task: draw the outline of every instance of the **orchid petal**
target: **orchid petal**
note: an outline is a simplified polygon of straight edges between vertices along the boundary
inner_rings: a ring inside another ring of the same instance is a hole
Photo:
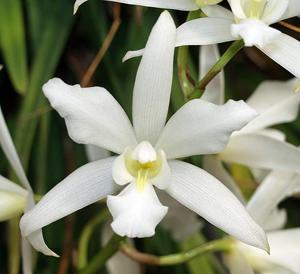
[[[269,25],[274,23],[280,21],[282,17],[287,11],[288,7],[290,4],[290,0],[268,0],[266,4],[262,15],[262,19],[265,23]]]
[[[103,88],[98,87],[86,88],[82,88],[78,85],[72,86],[66,84],[57,77],[48,81],[43,87],[44,94],[49,100],[51,104],[59,113],[65,119],[70,137],[77,143],[95,145],[101,147],[119,154],[122,153],[127,146],[136,146],[136,141],[135,136],[130,122],[125,112],[111,94]]]
[[[28,193],[28,191],[16,184],[12,182],[6,178],[0,175],[0,192],[3,191],[10,192],[21,196],[26,197]]]
[[[294,77],[293,79],[286,81],[263,81],[257,88],[251,96],[246,100],[247,104],[256,110],[257,112],[262,113],[266,111],[275,106],[287,98],[288,96],[293,95],[297,81]]]
[[[242,253],[237,250],[238,249],[234,249],[229,252],[229,253],[224,255],[224,262],[227,267],[228,267],[230,274],[242,274],[240,273],[247,274],[254,274],[254,271],[249,263]]]
[[[271,42],[267,44],[262,47],[259,47],[259,49],[276,62],[288,71],[298,78],[300,78],[300,73],[299,69],[300,65],[300,42],[294,38],[288,35],[281,33],[279,33]]]
[[[293,274],[300,273],[300,252],[299,248],[300,240],[300,229],[289,229],[272,232],[267,234],[269,240],[271,253],[269,255],[256,248],[246,245],[242,243],[238,243],[238,248],[247,258],[252,264],[254,268],[260,272],[264,273],[273,274]]]
[[[24,236],[28,236],[37,230],[80,209],[101,199],[114,192],[115,188],[111,173],[113,161],[115,160],[115,156],[87,164],[76,170],[46,194],[36,206],[25,214],[21,219],[20,225],[22,234]]]
[[[8,129],[5,121],[3,115],[1,108],[0,109],[0,144],[6,156],[19,179],[22,184],[27,190],[32,191],[31,188],[30,184],[26,176],[20,160]]]
[[[267,128],[265,129],[259,130],[254,133],[258,134],[272,138],[277,140],[280,141],[284,142],[286,140],[286,136],[285,133],[279,130],[271,128]]]
[[[200,99],[219,105],[224,103],[225,80],[224,71],[222,70],[207,86],[204,92]],[[202,46],[200,49],[199,63],[200,65],[199,72],[200,70],[200,81],[219,59],[220,57],[219,51],[217,45],[210,45],[208,46]]]
[[[32,268],[33,270],[32,263],[32,251],[31,247],[29,243],[26,239],[22,238],[21,249],[22,247],[22,266],[23,274],[31,274],[33,273]]]
[[[173,198],[195,212],[214,225],[240,240],[246,243],[263,249],[268,250],[268,245],[265,233],[253,220],[239,201],[223,184],[203,170],[187,163],[179,161],[170,161],[169,164],[171,168],[172,175],[171,179],[172,183],[167,191]]]
[[[221,159],[228,162],[238,163],[252,167],[267,169],[272,169],[284,171],[299,172],[300,170],[300,149],[297,148],[287,143],[279,141],[270,137],[258,134],[250,134],[237,134],[231,137],[228,145],[224,151],[220,155]]]
[[[88,1],[89,0],[76,0],[74,5],[73,12],[74,15],[77,11],[79,7],[79,6]]]
[[[193,45],[210,45],[225,42],[236,40],[231,33],[231,26],[233,22],[232,20],[220,18],[202,18],[198,19],[192,20],[183,24],[177,28],[176,46]]]
[[[141,50],[129,51],[127,52],[122,59],[122,62],[125,62],[130,59],[141,56],[144,54],[145,49],[139,49]]]
[[[106,158],[110,156],[110,152],[109,151],[99,147],[92,145],[86,145],[85,148],[86,154],[89,161],[91,162]]]
[[[233,179],[223,166],[221,161],[217,156],[211,155],[205,155],[203,161],[203,168],[208,172],[215,177],[221,182],[244,204],[246,204],[245,199],[241,191]]]
[[[134,178],[133,177],[128,171],[125,164],[125,156],[126,152],[116,158],[113,164],[112,171],[112,175],[115,182],[120,185],[125,185],[133,181]]]
[[[219,18],[228,19],[232,21],[234,21],[234,17],[233,13],[229,10],[221,6],[217,5],[208,5],[210,6],[203,7],[202,10],[204,12],[206,16],[213,18]]]
[[[245,19],[247,17],[245,13],[244,7],[242,3],[244,1],[238,0],[228,0],[229,3],[232,11],[235,16],[240,19]]]
[[[171,233],[175,240],[181,242],[186,240],[192,235],[198,232],[203,226],[203,222],[199,219],[197,214],[193,211],[190,210],[181,204],[165,192],[164,191],[160,191],[158,196],[164,205],[168,206],[168,212],[165,218],[162,220],[161,225],[167,230]]]
[[[155,233],[155,229],[157,225],[167,213],[168,209],[167,207],[161,205],[151,184],[146,184],[144,189],[140,192],[137,188],[135,182],[134,182],[129,185],[117,196],[107,196],[107,204],[114,220],[111,225],[114,232],[121,236],[126,236],[132,238],[136,237],[140,238],[153,236]]]
[[[288,19],[293,17],[298,16],[300,15],[300,4],[299,0],[289,0],[289,4],[287,9],[283,15],[280,19],[281,20],[283,20]]]
[[[164,129],[156,145],[156,147],[163,150],[166,154],[168,159],[178,158],[202,154],[213,154],[221,151],[225,148],[229,138],[233,131],[238,130],[253,118],[255,117],[256,113],[254,110],[249,107],[242,101],[234,102],[236,101],[229,100],[226,104],[218,106],[200,99],[195,99],[188,102],[171,117]]]
[[[127,4],[144,6],[157,8],[166,9],[173,9],[177,10],[190,11],[199,9],[199,7],[194,0],[166,0],[105,0],[108,1],[117,2]]]
[[[148,40],[136,77],[133,98],[133,122],[138,141],[148,141],[154,144],[164,126],[167,116],[172,82],[173,70],[174,48],[175,44],[176,28],[174,22],[169,13],[165,11],[161,15],[153,28]]]
[[[278,81],[272,82],[266,82],[259,86],[256,92],[247,100],[247,104],[248,104],[260,113],[259,115],[244,127],[241,131],[243,133],[247,132],[251,132],[281,123],[290,122],[296,119],[298,115],[299,104],[300,100],[300,92],[294,93],[293,90],[294,78],[292,81],[284,82],[283,83]]]
[[[0,222],[9,220],[18,216],[22,214],[24,211],[26,204],[26,200],[27,202],[26,196],[23,196],[19,194],[7,191],[2,191],[1,189],[0,194]]]
[[[158,188],[161,189],[166,189],[171,183],[170,179],[171,173],[170,168],[167,161],[165,153],[161,151],[161,155],[162,161],[160,170],[158,174],[154,178],[149,181]]]
[[[264,229],[266,231],[273,231],[283,229],[287,222],[287,213],[285,209],[283,209],[275,208],[266,218],[265,220],[262,220],[261,225]]]
[[[300,228],[294,229],[289,229],[268,233],[268,238],[270,243],[271,249],[271,254],[270,259],[275,263],[282,266],[286,267],[291,270],[295,273],[300,273],[300,251],[299,247],[300,243]]]
[[[289,186],[292,182],[292,180],[295,175],[292,173],[274,171],[269,174],[259,186],[255,193],[251,198],[247,205],[247,210],[258,224],[263,225],[270,214],[276,209],[279,204],[287,195],[286,190],[289,189]]]

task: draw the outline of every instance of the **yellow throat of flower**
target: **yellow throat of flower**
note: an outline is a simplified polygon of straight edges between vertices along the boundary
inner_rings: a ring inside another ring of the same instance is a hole
[[[249,18],[251,18],[260,19],[264,11],[267,0],[252,0],[248,1],[250,2],[247,10],[248,10],[247,14]]]
[[[157,157],[155,161],[151,161],[144,163],[142,163],[137,160],[132,158],[131,152],[127,152],[125,156],[125,164],[128,171],[135,179],[136,177],[136,184],[138,191],[142,192],[144,189],[147,183],[151,179],[157,176],[161,170],[163,159],[161,153],[157,153]]]

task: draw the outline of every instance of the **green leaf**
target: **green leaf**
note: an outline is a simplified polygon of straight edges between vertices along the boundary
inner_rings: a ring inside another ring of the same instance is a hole
[[[48,79],[52,77],[58,64],[69,34],[73,22],[72,7],[72,1],[62,1],[58,0],[48,1],[32,0],[28,2],[28,17],[30,18],[34,16],[36,17],[36,9],[43,10],[46,4],[48,5],[48,12],[47,17],[44,17],[44,26],[35,37],[39,37],[38,45],[33,45],[36,50],[34,59],[30,76],[30,80],[27,94],[23,102],[19,116],[18,126],[15,141],[16,139],[16,145],[20,154],[21,155],[24,167],[27,168],[31,149],[39,117],[38,112],[45,110],[45,99],[42,94],[42,86]],[[36,23],[40,22],[43,13],[41,13],[39,18],[28,20],[32,22],[36,19]]]
[[[28,83],[28,74],[26,44],[24,25],[24,20],[22,11],[21,0],[13,0],[9,1],[5,0],[0,0],[0,44],[3,56],[7,70],[14,87],[19,93],[24,94],[26,90]]]

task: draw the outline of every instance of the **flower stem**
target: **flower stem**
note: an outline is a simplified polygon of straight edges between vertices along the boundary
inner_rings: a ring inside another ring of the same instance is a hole
[[[109,217],[109,213],[107,210],[103,210],[101,213],[89,221],[85,226],[79,240],[78,255],[78,269],[82,269],[87,265],[88,259],[88,247],[91,236],[95,228],[103,222]]]
[[[209,252],[220,251],[229,251],[231,248],[232,240],[229,238],[223,238],[225,239],[216,240],[199,246],[190,250],[179,253],[163,256],[156,256],[149,254],[140,252],[134,248],[122,242],[121,248],[122,252],[132,259],[144,264],[164,266],[181,264],[186,262],[198,256],[203,255]]]
[[[94,274],[99,272],[104,266],[107,260],[115,254],[118,250],[121,243],[121,242],[124,238],[115,234],[114,234],[107,244],[99,251],[99,253],[94,256],[87,266],[80,270],[77,274]]]
[[[194,81],[192,76],[191,75],[189,64],[189,47],[187,46],[181,46],[183,47],[179,47],[177,55],[177,56],[178,77],[181,88],[181,89],[185,98],[190,94],[192,93],[195,88],[195,81]],[[198,11],[190,11],[188,15],[186,22],[202,17],[202,13]]]
[[[216,63],[208,72],[198,83],[195,88],[195,89],[188,97],[188,99],[192,99],[199,98],[202,94],[205,91],[206,87],[210,82],[230,61],[244,46],[244,44],[243,40],[238,40],[234,42],[230,45],[230,46]]]

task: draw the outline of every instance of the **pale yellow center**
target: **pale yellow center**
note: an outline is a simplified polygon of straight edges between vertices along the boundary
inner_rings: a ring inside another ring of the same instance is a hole
[[[137,189],[140,191],[143,191],[146,184],[149,180],[150,179],[152,179],[158,175],[161,170],[162,166],[163,159],[161,153],[157,153],[157,158],[155,161],[151,161],[144,163],[142,163],[137,160],[132,158],[131,151],[128,151],[125,155],[125,164],[128,171],[132,176],[136,178]]]
[[[267,0],[250,0],[248,11],[248,17],[258,19],[260,19],[264,11]]]

